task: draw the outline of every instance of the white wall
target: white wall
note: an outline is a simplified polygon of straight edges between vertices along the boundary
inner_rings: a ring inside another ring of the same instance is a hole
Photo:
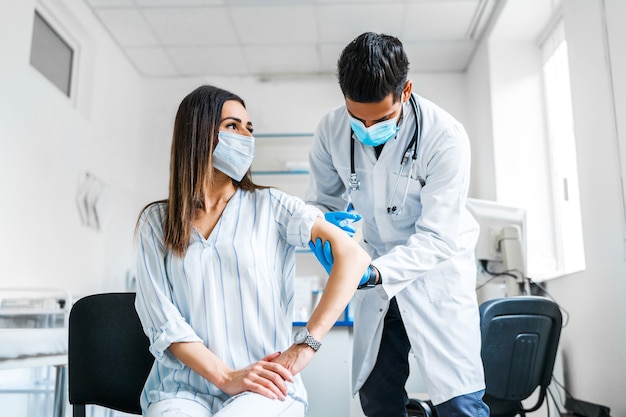
[[[46,2],[47,8],[80,45],[77,98],[71,101],[29,64],[31,34],[35,1],[9,0],[3,2],[0,17],[0,92],[0,229],[2,233],[0,252],[1,273],[0,287],[64,287],[76,295],[112,288],[123,289],[124,274],[131,264],[132,227],[139,209],[134,198],[138,167],[137,140],[141,124],[142,81],[109,39],[82,1]],[[109,220],[100,232],[81,225],[75,199],[78,183],[86,171],[108,183],[113,203]]]
[[[469,193],[470,197],[492,200],[496,200],[496,179],[494,175],[495,169],[494,144],[493,137],[493,124],[491,112],[492,107],[490,89],[490,73],[488,53],[488,47],[486,43],[482,43],[476,50],[473,60],[466,73],[466,87],[468,92],[467,96],[468,103],[467,107],[471,117],[466,126],[469,134],[472,148],[471,183]]]
[[[568,42],[574,110],[574,120],[577,143],[584,241],[587,271],[550,282],[548,288],[571,314],[569,325],[564,330],[561,344],[567,386],[575,397],[611,406],[613,416],[626,416],[626,401],[622,390],[626,383],[626,304],[623,299],[626,292],[626,270],[623,234],[623,210],[617,142],[605,48],[601,0],[570,0],[564,2],[565,31]],[[624,16],[625,8],[622,0],[604,0],[617,15]],[[613,36],[610,40],[615,50],[622,51],[622,66],[626,41],[626,37]],[[621,101],[626,99],[622,80],[622,88],[615,91]],[[619,141],[626,144],[625,131],[621,131]],[[621,19],[612,19],[612,25],[622,25]],[[623,125],[625,109],[621,107],[621,121]],[[613,75],[623,78],[623,73]]]
[[[626,76],[626,50],[623,39],[626,39],[626,27],[623,23],[623,18],[626,14],[626,1],[610,0],[605,3],[605,13],[607,28],[607,38],[606,49],[610,57],[611,80],[613,88],[613,98],[615,106],[615,128],[618,136],[621,171],[622,179],[626,176]],[[626,199],[626,182],[622,181],[622,197]],[[626,200],[624,210],[626,214]],[[625,254],[626,252],[626,242],[625,244]]]

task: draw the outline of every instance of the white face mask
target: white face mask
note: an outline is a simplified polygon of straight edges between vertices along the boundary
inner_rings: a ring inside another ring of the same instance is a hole
[[[237,181],[241,181],[250,167],[255,154],[254,137],[241,135],[225,131],[219,131],[218,136],[219,141],[213,152],[213,166],[230,177]]]

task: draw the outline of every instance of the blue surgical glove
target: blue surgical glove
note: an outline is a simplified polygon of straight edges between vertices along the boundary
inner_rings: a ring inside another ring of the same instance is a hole
[[[330,241],[326,241],[322,244],[321,238],[317,238],[315,242],[309,241],[309,246],[312,251],[322,266],[324,267],[329,275],[334,261],[331,249]]]
[[[361,215],[353,211],[337,211],[333,212],[327,212],[324,216],[327,221],[337,226],[346,232],[350,237],[354,236],[356,229],[351,226],[352,223],[361,219]]]
[[[309,246],[312,251],[322,266],[324,267],[328,274],[330,274],[334,260],[332,253],[331,245],[329,241],[322,242],[321,238],[317,238],[315,242],[310,241]],[[367,283],[370,277],[373,272],[372,265],[368,266],[361,279],[358,286],[361,287]]]

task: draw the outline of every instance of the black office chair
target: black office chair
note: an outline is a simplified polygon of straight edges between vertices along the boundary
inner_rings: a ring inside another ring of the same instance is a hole
[[[520,296],[489,300],[480,305],[482,344],[481,354],[485,371],[486,391],[484,399],[490,408],[492,417],[511,417],[517,415],[524,416],[528,412],[536,411],[544,402],[547,389],[551,381],[562,327],[562,316],[558,305],[545,297],[531,296]],[[524,408],[522,401],[530,397],[539,388],[536,404],[529,408]]]
[[[85,406],[89,403],[132,414],[141,414],[139,399],[144,384],[154,360],[148,349],[149,342],[143,331],[134,307],[135,293],[106,293],[92,295],[79,299],[71,309],[69,319],[68,365],[69,371],[69,401],[73,406],[73,417],[85,417]]]
[[[517,415],[524,416],[528,412],[536,411],[544,402],[547,389],[551,381],[562,325],[562,316],[557,304],[544,297],[532,296],[520,296],[488,300],[479,306],[482,343],[481,355],[485,372],[486,387],[484,401],[490,408],[490,417],[512,417]],[[411,399],[408,407],[409,417],[418,416],[432,417],[437,416],[436,411],[430,402]],[[530,397],[539,388],[537,401],[532,407],[525,409],[522,402]]]

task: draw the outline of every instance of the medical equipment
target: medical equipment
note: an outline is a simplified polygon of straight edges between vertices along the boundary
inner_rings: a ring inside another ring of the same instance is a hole
[[[491,288],[483,288],[484,284],[480,285],[478,295],[479,301],[484,301],[489,298],[496,296],[487,292],[499,283],[504,289],[504,293],[499,296],[518,296],[524,294],[530,294],[530,283],[527,277],[527,227],[526,212],[524,208],[508,206],[494,201],[468,198],[466,204],[468,209],[480,226],[480,234],[475,247],[475,256],[480,267],[478,272],[484,272],[491,276],[489,280]],[[495,276],[499,276],[501,279],[490,281]]]
[[[0,359],[0,370],[27,368],[55,367],[54,389],[47,388],[47,379],[36,378],[25,386],[11,382],[9,386],[0,385],[0,393],[17,393],[40,394],[45,396],[46,404],[50,394],[53,394],[53,416],[58,417],[65,416],[65,385],[67,358],[67,318],[72,304],[70,294],[64,289],[38,289],[0,288]],[[28,403],[35,410],[39,410],[39,395]]]
[[[420,109],[413,95],[409,99],[416,117],[416,129],[410,142],[404,151],[400,164],[400,168],[398,172],[390,200],[387,210],[389,214],[399,215],[403,210],[407,198],[410,181],[410,177],[417,159],[417,153],[421,137],[422,121]],[[360,189],[360,181],[357,176],[355,168],[354,157],[354,134],[351,129],[351,171],[349,179],[349,183],[350,191],[356,191]],[[409,166],[405,188],[399,207],[394,204],[397,196],[397,189],[404,169],[410,156],[411,162]],[[423,186],[425,182],[422,178],[418,178],[419,182]]]

